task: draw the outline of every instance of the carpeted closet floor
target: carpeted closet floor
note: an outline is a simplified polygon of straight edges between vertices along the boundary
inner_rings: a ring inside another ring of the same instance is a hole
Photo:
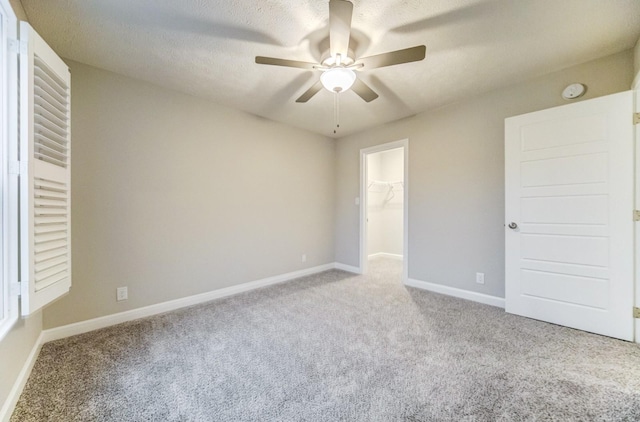
[[[570,421],[607,420],[640,421],[640,346],[507,314],[501,309],[405,287],[400,282],[400,262],[381,259],[372,262],[370,276],[359,276],[335,270],[276,286],[46,344],[43,348],[11,421],[442,421],[547,420]]]

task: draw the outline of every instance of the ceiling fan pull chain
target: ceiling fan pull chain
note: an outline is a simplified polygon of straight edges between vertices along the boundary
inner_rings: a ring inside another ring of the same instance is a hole
[[[340,93],[338,92],[336,92],[336,127],[339,128],[340,126],[339,122],[340,114]]]
[[[337,133],[337,128],[339,128],[339,92],[335,91],[337,92],[334,92],[334,119],[335,125],[334,134]]]

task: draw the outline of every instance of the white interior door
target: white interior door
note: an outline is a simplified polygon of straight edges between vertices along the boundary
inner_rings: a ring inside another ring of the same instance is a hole
[[[633,91],[621,93],[510,118],[505,121],[506,233],[506,311],[520,315],[626,340],[633,340],[634,250],[634,228],[633,224],[634,190]]]

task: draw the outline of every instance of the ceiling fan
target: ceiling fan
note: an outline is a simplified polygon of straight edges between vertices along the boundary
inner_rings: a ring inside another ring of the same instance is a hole
[[[330,21],[329,45],[330,44],[329,54],[320,64],[260,56],[255,57],[255,63],[261,64],[290,67],[323,71],[321,78],[295,101],[304,104],[323,88],[335,93],[340,93],[351,89],[367,103],[379,97],[367,84],[357,77],[356,72],[353,72],[424,60],[427,48],[423,45],[358,59],[356,60],[349,49],[353,4],[346,0],[329,0]]]

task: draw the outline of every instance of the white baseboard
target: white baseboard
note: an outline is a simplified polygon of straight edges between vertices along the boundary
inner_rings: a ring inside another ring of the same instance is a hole
[[[442,294],[456,297],[481,303],[497,307],[504,308],[505,306],[505,299],[498,297],[476,292],[461,289],[414,279],[410,278],[406,280],[405,285]]]
[[[134,309],[127,311],[87,320],[43,331],[43,343],[84,333],[122,323],[206,302],[273,285],[305,276],[336,268],[335,264],[331,263],[270,277],[191,296]]]
[[[41,348],[44,342],[43,339],[43,333],[41,332],[26,360],[5,402],[0,410],[0,422],[9,422],[18,401],[30,375],[39,354]]]
[[[380,253],[376,253],[369,255],[368,254],[368,259],[371,259],[381,257],[402,261],[403,259],[403,255],[399,254],[394,254],[382,252],[378,252]]]
[[[353,266],[336,262],[335,264],[334,262],[334,268],[337,269],[357,274],[361,274],[361,272],[360,268]]]

